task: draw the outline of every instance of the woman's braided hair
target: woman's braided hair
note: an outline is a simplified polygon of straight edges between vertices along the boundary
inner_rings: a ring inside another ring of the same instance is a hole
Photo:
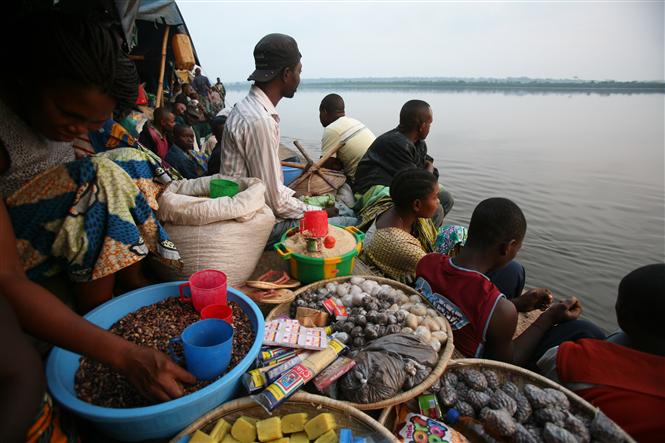
[[[18,29],[18,40],[14,48],[17,52],[16,59],[24,69],[28,81],[34,84],[59,81],[84,86],[95,87],[108,94],[116,100],[116,106],[120,111],[132,107],[136,100],[138,84],[138,76],[134,64],[121,49],[120,40],[107,25],[97,22],[90,22],[78,17],[51,13],[24,18]]]

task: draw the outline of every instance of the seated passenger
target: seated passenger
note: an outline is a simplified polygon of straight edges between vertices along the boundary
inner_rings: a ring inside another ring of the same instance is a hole
[[[433,158],[428,155],[425,139],[428,136],[433,119],[432,109],[426,102],[419,100],[411,100],[404,104],[400,112],[399,123],[398,127],[383,134],[374,141],[358,164],[354,186],[354,192],[362,195],[373,191],[374,186],[389,186],[396,173],[404,169],[413,168],[422,169],[434,174],[438,178],[439,174],[433,163]],[[439,194],[440,205],[437,209],[434,220],[437,227],[442,226],[444,217],[452,209],[454,202],[451,194],[441,187]]]
[[[208,162],[207,175],[217,174],[220,172],[221,156],[221,143],[225,125],[227,119],[227,115],[218,115],[212,119],[210,124],[216,143],[212,151]]]
[[[40,339],[101,362],[123,374],[146,397],[162,401],[183,395],[182,383],[193,383],[196,379],[165,355],[151,348],[136,345],[92,324],[74,312],[56,296],[35,282],[63,271],[73,283],[79,309],[86,311],[120,293],[149,284],[141,269],[141,261],[151,252],[165,261],[179,261],[179,255],[155,215],[158,195],[170,176],[144,152],[133,148],[119,148],[74,162],[71,142],[78,135],[99,129],[113,111],[130,107],[136,99],[138,77],[134,66],[123,53],[112,30],[101,24],[52,13],[11,21],[8,31],[17,44],[7,48],[9,57],[25,69],[23,80],[30,86],[28,95],[21,88],[6,88],[10,83],[4,76],[0,85],[0,221],[0,295],[9,302],[23,330]],[[13,75],[3,71],[0,76]]]
[[[153,116],[153,120],[146,122],[139,136],[139,142],[144,146],[159,156],[163,161],[168,152],[173,129],[175,125],[175,115],[167,108],[163,107],[159,107],[154,110]]]
[[[639,442],[660,442],[665,434],[665,421],[663,415],[665,408],[665,329],[661,326],[665,309],[665,264],[659,263],[638,268],[624,277],[619,286],[615,309],[620,331],[609,336],[606,340],[588,339],[564,342],[546,352],[538,362],[538,366],[543,374],[570,389],[600,409]]]
[[[417,266],[416,289],[432,303],[450,322],[454,335],[455,347],[466,357],[488,358],[524,366],[533,364],[550,347],[566,340],[588,337],[604,338],[602,331],[590,322],[578,319],[582,311],[581,303],[574,297],[552,304],[551,294],[545,290],[531,290],[511,300],[486,276],[489,272],[501,269],[512,261],[521,247],[526,231],[526,221],[522,212],[516,204],[506,198],[491,198],[481,202],[475,209],[471,219],[466,244],[454,259],[444,254],[432,253],[422,258]],[[539,318],[520,335],[513,340],[517,325],[518,312],[528,312],[536,309],[546,309]]]
[[[195,92],[194,88],[189,83],[183,83],[181,87],[181,91],[175,98],[175,103],[180,103],[188,105],[190,101],[192,96],[194,96]]]
[[[345,104],[341,96],[334,94],[328,94],[321,102],[319,109],[320,122],[324,128],[321,144],[321,151],[322,155],[337,147],[340,143],[344,144],[335,155],[348,179],[349,183],[353,183],[358,164],[370,146],[377,137],[362,123],[345,115]]]
[[[174,129],[174,142],[169,149],[165,160],[178,171],[187,179],[192,179],[200,177],[205,174],[205,169],[201,165],[198,159],[193,156],[194,144],[194,140],[195,136],[192,127],[187,125],[176,125]]]
[[[415,279],[417,265],[420,259],[430,252],[439,252],[451,256],[458,254],[467,239],[467,229],[461,226],[447,225],[437,229],[432,220],[431,204],[438,194],[439,185],[435,176],[427,171],[418,169],[408,169],[398,172],[390,187],[385,189],[390,194],[382,196],[367,204],[361,214],[362,221],[360,227],[365,230],[369,225],[365,236],[363,259],[370,265],[376,267],[381,273],[390,278],[411,285]],[[503,268],[487,274],[488,278],[509,298],[518,297],[522,292],[525,281],[525,271],[520,263],[513,261]]]
[[[119,49],[109,54],[96,54],[81,59],[71,55],[73,51],[99,51],[100,43],[80,41],[70,48],[53,45],[47,58],[49,81],[40,76],[34,80],[31,95],[22,98],[15,90],[4,88],[0,94],[0,191],[8,210],[16,237],[19,255],[28,277],[36,281],[64,272],[73,283],[79,310],[86,311],[111,298],[115,294],[143,287],[150,282],[142,271],[141,261],[151,252],[176,265],[180,256],[156,218],[157,198],[162,189],[172,178],[153,157],[136,148],[118,148],[75,161],[72,141],[82,134],[102,128],[114,110],[131,108],[136,98],[138,79],[135,67]],[[91,25],[92,30],[72,19],[74,31],[59,29],[71,20],[59,16],[46,28],[59,38],[77,40],[75,31],[102,40],[115,38],[99,24]],[[41,47],[40,38],[49,35],[39,33],[25,42],[28,50]],[[29,56],[20,51],[17,56],[22,60]],[[30,66],[34,63],[31,59],[25,62]]]
[[[186,118],[187,105],[183,103],[179,102],[175,102],[171,107],[173,111],[175,118],[175,124],[185,125],[188,124]]]
[[[394,178],[389,189],[390,197],[383,200],[383,204],[379,203],[377,212],[383,209],[374,219],[366,234],[364,244],[364,258],[367,264],[374,266],[387,277],[405,283],[412,283],[415,278],[416,267],[420,259],[430,252],[434,252],[437,230],[431,219],[438,206],[438,195],[439,187],[436,177],[425,170],[412,168],[401,171]]]

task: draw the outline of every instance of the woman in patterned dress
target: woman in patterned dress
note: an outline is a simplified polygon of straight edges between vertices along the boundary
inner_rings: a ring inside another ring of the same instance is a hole
[[[166,176],[141,150],[130,148],[113,150],[106,154],[73,161],[72,140],[81,133],[99,128],[116,108],[131,105],[135,99],[138,80],[133,65],[122,52],[116,38],[107,26],[49,14],[30,18],[11,29],[13,42],[9,57],[24,70],[15,82],[3,81],[0,86],[0,209],[0,295],[7,300],[25,331],[43,340],[103,362],[123,374],[146,397],[162,401],[183,395],[182,383],[193,383],[194,377],[157,350],[132,344],[90,323],[71,310],[53,294],[36,283],[39,279],[57,272],[66,272],[75,285],[79,303],[85,309],[112,296],[114,290],[125,290],[145,282],[140,269],[140,260],[151,252],[167,260],[178,261],[179,256],[155,216],[156,198]]]

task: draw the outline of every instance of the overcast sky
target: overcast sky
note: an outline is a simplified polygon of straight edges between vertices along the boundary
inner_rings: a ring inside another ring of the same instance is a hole
[[[213,80],[217,75],[225,82],[244,81],[254,67],[252,52],[255,45],[263,35],[274,32],[287,33],[297,39],[303,58],[303,78],[376,77],[502,77],[565,78],[631,80],[664,80],[664,2],[568,2],[526,3],[522,2],[460,3],[424,2],[263,1],[177,0],[187,23],[205,73]]]

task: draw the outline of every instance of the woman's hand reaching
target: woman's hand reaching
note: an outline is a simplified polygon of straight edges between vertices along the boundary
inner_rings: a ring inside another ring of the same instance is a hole
[[[119,369],[143,396],[152,400],[165,401],[180,397],[184,394],[182,384],[192,384],[196,382],[196,378],[191,374],[171,360],[167,355],[152,348],[137,346],[133,346],[131,350],[125,354],[121,361]]]

